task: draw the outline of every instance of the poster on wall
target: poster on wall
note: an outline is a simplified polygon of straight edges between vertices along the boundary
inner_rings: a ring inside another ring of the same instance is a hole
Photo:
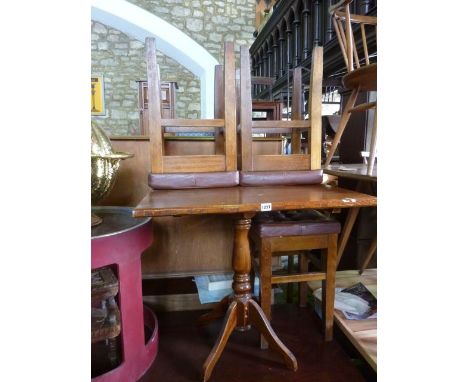
[[[104,92],[103,77],[98,75],[96,76],[91,76],[91,115],[105,115],[104,98]]]

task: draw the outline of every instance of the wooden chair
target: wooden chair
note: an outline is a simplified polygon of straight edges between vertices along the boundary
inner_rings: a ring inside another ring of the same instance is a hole
[[[148,104],[150,144],[151,170],[149,177],[149,185],[155,189],[207,187],[221,187],[236,186],[238,182],[236,147],[236,108],[234,47],[232,42],[225,43],[224,50],[224,68],[223,81],[224,85],[222,108],[218,105],[215,119],[165,119],[161,118],[160,97],[160,81],[156,55],[156,47],[154,38],[146,38],[146,50],[148,89]],[[167,135],[181,132],[212,132],[221,137],[213,155],[165,155],[164,148],[164,140]],[[223,129],[223,135],[216,133]]]
[[[240,87],[241,103],[240,129],[241,139],[241,161],[240,184],[246,186],[290,185],[299,184],[320,184],[322,180],[321,159],[321,97],[323,66],[323,47],[314,47],[310,79],[309,103],[310,107],[309,120],[300,120],[300,79],[297,74],[294,78],[293,102],[296,106],[292,121],[252,121],[250,66],[249,52],[247,46],[241,46],[241,83]],[[271,319],[271,296],[272,284],[301,282],[301,304],[306,305],[307,281],[316,280],[323,280],[323,302],[324,332],[326,340],[332,340],[335,273],[336,264],[337,236],[340,230],[340,224],[316,211],[299,212],[289,211],[259,215],[255,220],[251,230],[251,240],[259,250],[260,280],[260,304],[266,316]],[[271,263],[273,254],[293,255],[300,251],[309,251],[313,249],[322,249],[322,272],[308,272],[306,255],[301,255],[300,264],[301,273],[282,276],[272,276]],[[255,155],[252,151],[252,131],[283,133],[292,131],[293,155]],[[309,135],[308,154],[300,154],[300,130],[308,131]],[[262,338],[260,347],[267,348],[267,342]]]
[[[377,91],[377,63],[371,63],[368,49],[366,25],[377,27],[377,18],[372,16],[356,15],[350,13],[350,3],[354,0],[342,0],[336,4],[330,7],[329,11],[332,17],[334,27],[347,69],[347,73],[343,78],[343,84],[345,88],[352,91],[342,113],[342,116],[331,147],[325,162],[325,166],[329,165],[350,117],[352,112],[361,112],[371,109],[375,109],[370,149],[370,157],[368,162],[367,173],[372,175],[376,152],[377,122],[377,102],[371,102],[355,105],[358,94],[363,91]],[[356,40],[353,30],[353,25],[359,25],[359,29],[361,34],[360,44],[356,44]],[[358,53],[361,46],[364,56],[364,60],[360,60]]]

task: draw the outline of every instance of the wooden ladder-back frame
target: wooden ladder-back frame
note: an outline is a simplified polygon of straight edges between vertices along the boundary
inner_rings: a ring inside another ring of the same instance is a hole
[[[250,57],[248,47],[241,46],[241,55],[240,64],[241,68],[240,93],[241,111],[240,115],[241,147],[241,170],[246,171],[264,171],[279,170],[284,171],[321,169],[321,111],[323,64],[323,48],[318,46],[314,48],[312,55],[309,96],[309,120],[302,120],[299,106],[301,97],[294,93],[300,93],[300,78],[296,75],[296,86],[293,92],[293,120],[289,121],[252,121],[252,107]],[[275,133],[292,132],[294,152],[290,155],[252,155],[252,133],[255,128],[255,132]],[[309,130],[308,154],[300,154],[298,150],[300,149],[300,130]]]
[[[377,120],[377,102],[368,102],[357,105],[355,105],[359,93],[363,91],[377,91],[377,63],[370,63],[369,52],[367,42],[365,25],[373,25],[377,30],[377,17],[351,14],[350,11],[350,3],[354,0],[342,0],[329,8],[338,41],[348,73],[343,76],[343,83],[345,88],[352,91],[345,106],[332,143],[325,162],[325,166],[329,166],[340,141],[341,137],[350,118],[352,112],[361,112],[371,109],[375,110],[373,127],[372,131],[370,149],[370,157],[368,163],[367,175],[371,175],[373,170],[376,154]],[[364,54],[364,60],[361,65],[358,53],[358,48],[353,31],[353,24],[359,24],[360,28],[362,49]]]
[[[356,68],[360,68],[360,61],[358,53],[358,49],[352,28],[353,24],[360,24],[361,39],[365,65],[370,65],[365,25],[373,25],[377,30],[377,17],[372,16],[358,15],[350,13],[350,3],[354,0],[343,0],[329,8],[329,12],[331,15],[338,42],[341,49],[348,73],[353,71]]]
[[[148,106],[150,145],[151,173],[211,172],[237,171],[236,142],[236,105],[235,82],[235,67],[234,46],[232,42],[226,42],[224,47],[225,51],[224,64],[224,101],[222,107],[218,106],[217,119],[162,119],[160,103],[160,78],[156,55],[156,44],[154,38],[146,38],[146,53],[148,88]],[[215,155],[190,155],[168,156],[164,154],[164,133],[195,131],[200,132],[215,132],[217,137],[222,128],[224,133],[224,153],[217,150]]]

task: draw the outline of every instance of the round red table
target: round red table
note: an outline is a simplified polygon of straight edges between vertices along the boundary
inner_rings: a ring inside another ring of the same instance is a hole
[[[103,222],[91,229],[91,268],[94,269],[109,265],[115,265],[119,282],[119,291],[118,298],[121,317],[122,363],[117,367],[103,374],[92,379],[93,382],[129,382],[138,380],[149,368],[157,355],[159,339],[157,318],[151,310],[143,306],[142,295],[141,262],[141,253],[151,245],[153,239],[151,218],[137,219],[132,218],[132,208],[124,207],[93,207],[92,212],[103,218]],[[145,342],[145,325],[151,333],[149,340]]]

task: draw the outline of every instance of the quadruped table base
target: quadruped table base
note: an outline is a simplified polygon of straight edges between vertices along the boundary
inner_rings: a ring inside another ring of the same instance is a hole
[[[91,253],[91,269],[111,265],[115,266],[119,282],[119,291],[118,298],[121,315],[121,333],[122,363],[115,368],[92,379],[93,382],[135,382],[144,375],[155,359],[158,351],[159,339],[158,321],[154,313],[143,305],[142,292],[141,265],[140,255],[153,241],[151,218],[141,219],[132,219],[132,209],[124,207],[97,207],[92,210],[104,220],[102,224],[92,228]],[[149,340],[145,341],[145,325],[151,333]]]
[[[202,378],[204,382],[209,379],[216,364],[222,353],[234,328],[242,331],[250,329],[252,325],[263,335],[273,349],[280,353],[288,368],[297,371],[297,362],[295,357],[278,338],[261,308],[252,297],[250,280],[251,258],[248,234],[253,216],[266,208],[272,211],[302,209],[356,208],[376,205],[376,197],[326,185],[292,185],[288,186],[247,186],[205,189],[153,190],[133,209],[133,216],[143,218],[151,217],[233,213],[239,216],[235,223],[234,245],[232,258],[233,280],[233,295],[226,297],[210,312],[199,319],[200,324],[224,317],[224,322],[215,344],[203,365]]]
[[[248,236],[253,214],[246,213],[241,218],[236,220],[233,257],[232,263],[234,272],[233,285],[234,294],[224,297],[215,307],[212,311],[200,317],[199,324],[203,324],[224,317],[224,321],[221,330],[215,343],[203,366],[203,373],[202,378],[204,382],[208,381],[217,362],[226,345],[229,338],[234,329],[241,331],[250,330],[252,325],[263,335],[271,347],[282,356],[287,368],[297,371],[297,360],[290,350],[284,345],[275,333],[261,308],[251,295],[250,270],[250,254]]]

